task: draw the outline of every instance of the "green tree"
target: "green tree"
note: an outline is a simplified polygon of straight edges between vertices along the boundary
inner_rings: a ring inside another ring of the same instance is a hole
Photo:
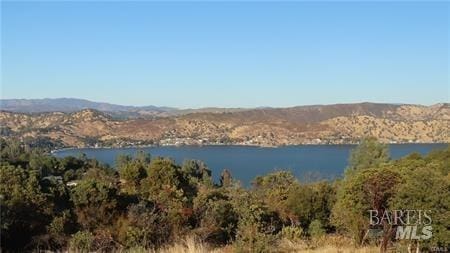
[[[144,199],[155,202],[161,206],[164,211],[168,213],[169,219],[173,228],[174,234],[182,231],[184,226],[189,219],[189,215],[192,214],[191,209],[186,205],[190,202],[183,189],[183,180],[184,178],[180,168],[173,160],[159,157],[152,160],[149,167],[147,169],[147,177],[141,180],[141,187],[140,194]]]
[[[70,240],[70,244],[69,245],[70,249],[76,252],[85,253],[91,252],[94,242],[94,236],[91,232],[87,231],[80,231],[76,233],[75,233]]]
[[[397,190],[395,197],[390,201],[391,209],[396,210],[424,210],[428,211],[431,218],[432,236],[429,240],[421,242],[429,246],[437,245],[444,246],[450,244],[450,232],[448,228],[450,227],[450,174],[446,175],[442,175],[438,169],[428,166],[418,168],[408,172],[403,175],[403,179]],[[419,231],[423,225],[421,225]]]
[[[135,161],[141,164],[146,165],[150,164],[151,160],[151,155],[142,150],[138,150],[135,155],[134,160]]]
[[[320,237],[325,235],[326,231],[321,222],[319,221],[321,220],[314,220],[309,224],[308,231],[309,235],[314,238]]]
[[[72,190],[71,197],[73,202],[78,222],[84,228],[91,231],[98,227],[107,226],[112,224],[118,212],[117,207],[117,190],[114,185],[92,179],[81,180]]]
[[[29,167],[31,170],[35,170],[40,172],[40,173],[43,177],[53,175],[62,175],[64,171],[60,170],[57,158],[51,156],[47,156],[40,154],[33,153],[30,157],[29,163]]]
[[[127,192],[131,193],[135,193],[139,190],[140,181],[145,178],[147,174],[146,171],[145,167],[138,163],[136,163],[130,162],[120,167],[119,171],[121,182],[122,180],[123,187]]]
[[[220,186],[225,187],[229,187],[233,185],[233,179],[232,175],[230,171],[226,169],[224,169],[221,174],[220,179]]]
[[[235,238],[237,223],[239,218],[233,207],[233,206],[228,197],[221,188],[216,189],[206,189],[198,194],[198,195],[194,200],[194,212],[197,222],[194,233],[204,241],[208,242],[215,245],[223,245],[230,242]]]
[[[288,210],[293,220],[297,220],[305,231],[309,225],[314,219],[320,221],[325,229],[332,230],[332,226],[330,223],[330,217],[332,208],[335,202],[336,194],[335,186],[327,182],[319,182],[315,183],[300,185],[291,191],[286,202]]]
[[[128,155],[121,154],[116,157],[115,165],[117,169],[118,170],[120,171],[121,169],[133,161],[133,160],[132,156]]]
[[[147,176],[146,168],[151,164],[151,155],[142,151],[138,151],[134,158],[128,155],[119,155],[116,160],[116,166],[119,172],[120,178],[122,182],[124,190],[129,193],[134,194],[138,192],[140,185],[140,181]]]
[[[0,166],[0,188],[1,204],[0,208],[1,216],[1,237],[2,247],[13,250],[19,250],[26,246],[31,246],[31,238],[45,232],[46,225],[51,221],[51,216],[53,212],[53,204],[41,190],[39,174],[35,171],[28,171],[16,166],[4,164]]]
[[[378,166],[389,161],[389,151],[387,145],[379,143],[376,138],[370,137],[362,140],[360,144],[353,150],[352,150],[349,161],[349,170],[355,170],[373,168]]]
[[[296,190],[299,186],[299,184],[295,177],[291,172],[285,171],[278,171],[262,176],[257,176],[253,182],[253,189],[258,196],[265,201],[270,210],[278,212],[284,217],[286,218],[290,216],[290,211],[288,210],[287,203],[288,198],[292,191]]]
[[[208,168],[204,162],[197,160],[185,160],[182,165],[181,170],[184,175],[188,180],[191,185],[206,184],[204,185],[212,186],[211,170]]]
[[[263,201],[252,192],[247,192],[237,188],[232,194],[233,198],[232,201],[234,208],[239,215],[239,220],[236,235],[235,248],[237,252],[271,252],[274,244],[275,246],[279,234],[283,227],[283,222],[280,216],[275,212],[269,210]]]
[[[337,194],[337,201],[333,208],[332,215],[333,223],[340,229],[352,236],[356,243],[360,244],[365,239],[364,236],[369,226],[370,221],[369,214],[369,210],[375,210],[382,213],[389,208],[389,202],[395,194],[395,189],[399,182],[400,175],[390,166],[384,166],[378,168],[368,169],[356,171],[352,174],[348,174],[340,184]],[[383,230],[385,230],[385,235],[392,231],[392,227],[387,223],[382,225]]]
[[[170,240],[171,232],[170,220],[168,220],[168,215],[154,203],[147,201],[141,201],[140,203],[131,205],[128,209],[127,216],[129,222],[129,226],[126,233],[126,239],[125,244],[129,247],[136,247],[138,246],[148,248],[157,247]]]
[[[147,169],[147,177],[141,181],[142,186],[141,193],[149,199],[159,202],[164,203],[170,201],[171,198],[179,198],[183,196],[183,193],[181,189],[181,181],[180,179],[182,176],[179,165],[178,167],[172,159],[158,157],[152,160],[149,167]]]

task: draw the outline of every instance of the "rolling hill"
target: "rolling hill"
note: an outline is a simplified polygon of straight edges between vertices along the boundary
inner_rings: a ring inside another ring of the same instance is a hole
[[[154,144],[167,145],[198,144],[233,144],[271,146],[305,144],[327,144],[354,143],[364,136],[374,136],[383,142],[446,142],[450,142],[449,126],[450,120],[450,104],[437,104],[432,106],[366,103],[304,106],[285,108],[235,109],[216,109],[194,110],[178,112],[174,109],[167,109],[166,114],[156,114],[152,117],[117,117],[111,113],[132,108],[96,103],[97,107],[76,111],[73,105],[62,112],[43,112],[39,113],[35,110],[24,113],[24,105],[16,106],[21,112],[5,111],[9,108],[13,108],[10,102],[9,107],[3,107],[0,113],[1,135],[7,138],[21,137],[42,138],[58,143],[62,146],[121,146]],[[77,108],[90,105],[80,103]]]

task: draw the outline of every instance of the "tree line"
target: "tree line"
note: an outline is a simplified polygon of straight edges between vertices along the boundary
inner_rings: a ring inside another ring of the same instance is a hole
[[[387,146],[379,143],[374,138],[366,138],[353,150],[349,159],[349,165],[342,178],[331,181],[299,182],[291,172],[281,170],[254,178],[251,188],[243,188],[227,169],[222,172],[219,182],[214,182],[210,170],[204,162],[196,160],[187,160],[180,164],[167,157],[154,157],[140,151],[133,156],[121,155],[117,157],[116,169],[85,156],[57,158],[36,147],[31,148],[18,141],[0,139],[1,249],[5,252],[33,251],[37,249],[58,251],[63,250],[109,252],[115,250],[140,249],[157,249],[191,234],[211,247],[231,246],[235,252],[274,252],[280,240],[312,242],[316,239],[338,234],[350,238],[355,245],[376,245],[384,252],[391,246],[406,247],[411,241],[396,240],[391,232],[396,227],[388,223],[378,224],[377,228],[384,232],[382,236],[367,236],[371,228],[369,210],[376,210],[381,213],[387,210],[432,210],[432,238],[421,242],[420,247],[441,246],[448,247],[450,240],[450,147],[432,152],[425,156],[415,153],[397,160],[390,159]]]

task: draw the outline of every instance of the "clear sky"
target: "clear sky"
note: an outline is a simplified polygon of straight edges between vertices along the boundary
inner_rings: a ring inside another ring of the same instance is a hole
[[[449,2],[403,2],[323,2],[319,3],[305,2],[191,2],[6,2],[1,3],[2,98],[41,98],[72,97],[128,105],[153,105],[192,108],[209,106],[232,107],[272,106],[277,107],[311,104],[350,103],[359,101],[430,104],[449,101]]]

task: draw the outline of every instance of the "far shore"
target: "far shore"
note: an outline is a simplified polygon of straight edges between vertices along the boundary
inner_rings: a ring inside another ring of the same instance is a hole
[[[213,144],[196,145],[190,144],[176,145],[172,144],[160,145],[141,145],[119,146],[105,146],[97,147],[93,146],[77,147],[66,147],[50,150],[52,154],[70,150],[91,149],[132,149],[147,148],[170,147],[214,147],[218,146],[239,147],[246,147],[269,148],[291,147],[302,146],[355,146],[359,143],[335,143],[337,144],[329,143],[308,143],[302,144],[284,145],[272,146],[268,145],[248,144],[223,144],[211,143]],[[407,144],[416,145],[428,145],[433,144],[440,145],[438,144],[446,145],[446,144],[450,145],[450,143],[442,142],[397,142],[395,143],[383,143],[389,145],[409,145]]]

